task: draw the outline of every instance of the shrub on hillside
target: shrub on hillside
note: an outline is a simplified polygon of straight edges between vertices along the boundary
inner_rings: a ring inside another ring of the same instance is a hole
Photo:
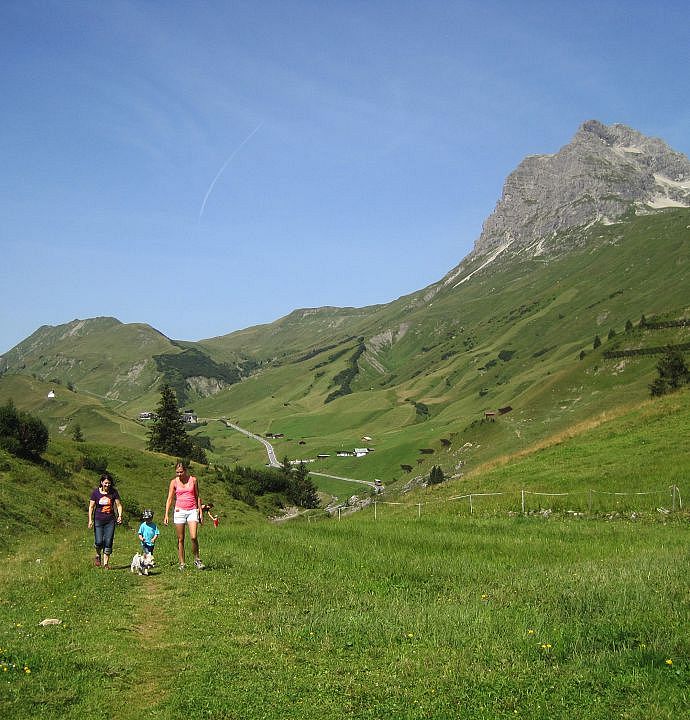
[[[83,469],[95,472],[99,474],[102,474],[106,472],[108,467],[108,458],[101,456],[81,456],[75,464],[75,471],[78,472]]]
[[[4,406],[0,407],[0,446],[12,454],[17,456],[35,459],[46,450],[49,438],[49,433],[45,424],[39,419],[25,412],[17,410],[11,401]]]
[[[667,394],[676,390],[690,382],[690,372],[684,359],[683,353],[677,348],[669,347],[662,358],[658,361],[657,368],[658,376],[650,386],[651,396],[659,396]]]

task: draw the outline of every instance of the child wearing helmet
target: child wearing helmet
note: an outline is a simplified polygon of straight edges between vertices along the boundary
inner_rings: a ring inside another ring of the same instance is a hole
[[[141,543],[142,552],[153,554],[155,543],[159,535],[159,530],[157,526],[153,521],[153,511],[149,509],[144,509],[141,516],[142,522],[138,530],[138,536]]]

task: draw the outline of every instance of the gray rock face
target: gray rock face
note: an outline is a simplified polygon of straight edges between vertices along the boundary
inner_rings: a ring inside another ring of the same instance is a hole
[[[506,180],[502,196],[492,214],[485,222],[471,255],[484,255],[510,245],[511,251],[524,250],[537,254],[542,253],[544,241],[559,232],[598,221],[613,223],[632,210],[641,214],[666,207],[690,207],[690,160],[684,155],[673,150],[660,139],[647,137],[632,129],[618,124],[607,126],[595,120],[590,120],[582,125],[571,142],[554,155],[528,156]]]

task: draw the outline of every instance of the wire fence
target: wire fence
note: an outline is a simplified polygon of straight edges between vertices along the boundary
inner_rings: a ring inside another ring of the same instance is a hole
[[[328,518],[342,518],[357,511],[368,509],[372,511],[375,521],[388,516],[413,515],[419,519],[434,506],[451,503],[460,505],[459,513],[466,512],[472,516],[477,512],[493,513],[500,511],[524,515],[540,514],[546,516],[556,512],[579,516],[586,515],[652,511],[667,515],[683,509],[682,497],[677,484],[660,490],[615,492],[590,489],[581,491],[554,493],[527,490],[496,492],[475,492],[449,497],[414,503],[409,503],[371,498],[352,506],[346,505],[319,511],[304,511],[309,521]]]

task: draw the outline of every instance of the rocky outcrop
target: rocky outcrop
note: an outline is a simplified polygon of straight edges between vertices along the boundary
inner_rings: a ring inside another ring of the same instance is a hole
[[[186,385],[191,391],[200,397],[207,397],[217,394],[228,385],[222,379],[214,377],[196,376],[186,377]]]
[[[582,125],[571,142],[555,154],[528,156],[506,180],[501,198],[492,214],[486,221],[470,257],[482,256],[510,246],[511,251],[530,249],[535,255],[543,251],[545,241],[563,231],[595,222],[613,223],[632,211],[640,213],[667,207],[690,207],[690,162],[686,156],[673,150],[660,139],[647,137],[632,129],[619,124],[608,126],[592,119]]]

